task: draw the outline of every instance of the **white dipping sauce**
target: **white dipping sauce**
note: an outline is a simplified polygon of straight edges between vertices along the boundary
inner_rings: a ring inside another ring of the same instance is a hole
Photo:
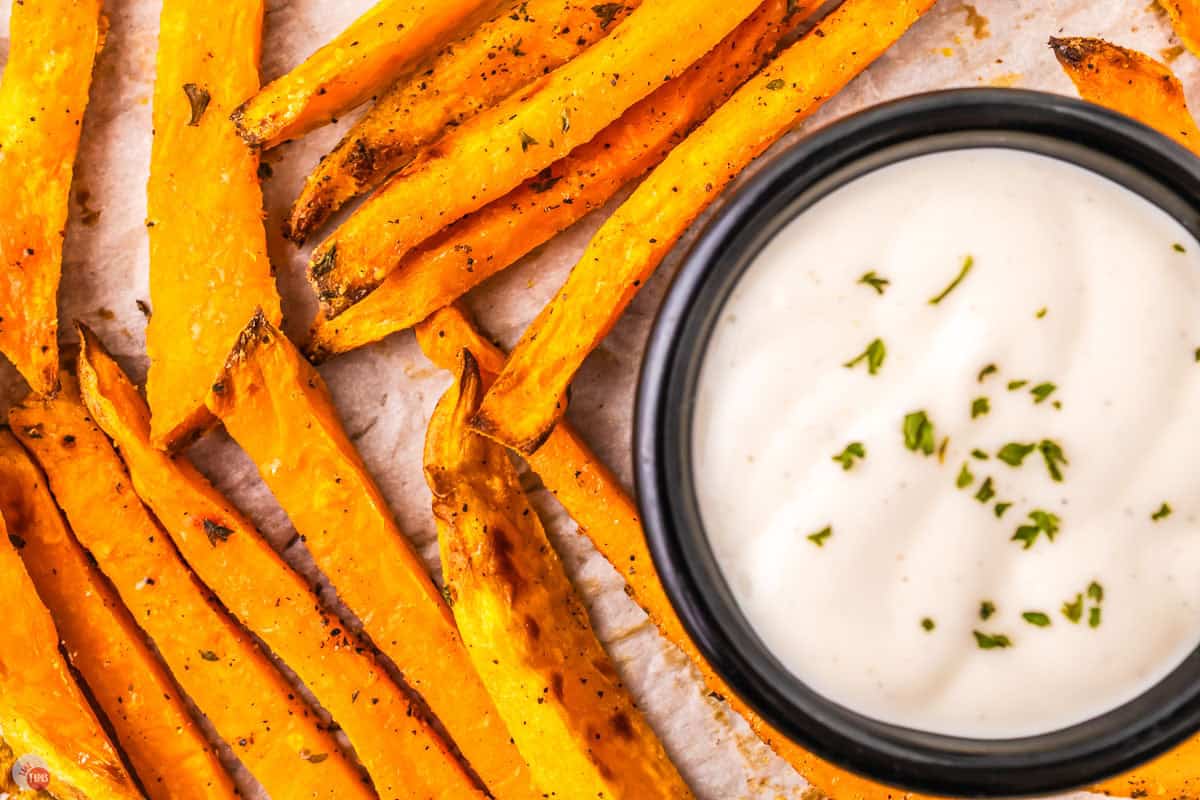
[[[704,524],[724,573],[747,619],[782,664],[823,695],[872,718],[932,732],[991,739],[1035,734],[1086,720],[1137,696],[1177,666],[1200,641],[1200,244],[1165,213],[1112,181],[1059,160],[998,148],[947,152],[903,161],[860,178],[817,203],[785,227],[749,267],[721,314],[703,364],[693,431],[697,487]],[[1047,439],[1068,459],[1055,483],[1040,449],[1013,467],[996,457],[1007,443],[1036,444]],[[924,410],[945,457],[907,448],[903,427],[906,414]],[[878,337],[887,353],[873,376],[866,358],[845,367]],[[834,457],[853,441],[866,450],[847,471]],[[1059,519],[1053,542],[1031,517],[1038,509]],[[970,255],[972,269],[938,304],[929,302],[951,283]],[[1033,527],[1032,547],[1011,539],[1021,526]],[[973,400],[988,397],[990,411],[972,418]],[[1030,390],[1045,382],[1055,386],[1040,404]],[[859,281],[869,271],[890,283],[874,286]],[[977,499],[987,478],[994,497]],[[956,487],[965,463],[971,483]],[[1013,504],[997,518],[996,502]]]

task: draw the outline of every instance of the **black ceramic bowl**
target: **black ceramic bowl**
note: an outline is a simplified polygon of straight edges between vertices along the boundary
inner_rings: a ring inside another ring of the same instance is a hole
[[[1045,794],[1082,786],[1127,770],[1172,747],[1200,728],[1200,649],[1166,678],[1132,702],[1086,722],[1048,734],[1008,740],[979,740],[927,733],[869,719],[816,694],[777,661],[741,613],[707,542],[694,489],[690,432],[697,379],[708,339],[723,304],[746,267],[781,228],[826,194],[870,171],[904,159],[939,151],[980,147],[1014,148],[1063,159],[1113,179],[1162,208],[1200,239],[1200,161],[1168,139],[1130,119],[1067,97],[1015,90],[989,89],[948,91],[916,96],[873,108],[829,126],[769,160],[747,184],[727,199],[687,256],[659,313],[643,366],[636,413],[635,458],[639,501],[654,558],[671,600],[700,649],[736,692],[775,727],[821,757],[878,781],[921,792],[966,797],[991,797]]]

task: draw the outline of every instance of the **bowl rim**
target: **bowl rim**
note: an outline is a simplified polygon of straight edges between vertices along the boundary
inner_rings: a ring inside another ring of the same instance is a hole
[[[751,178],[727,196],[685,256],[662,303],[650,335],[639,378],[634,417],[634,469],[638,503],[651,553],[668,597],[700,652],[743,700],[774,727],[821,758],[874,780],[922,793],[972,797],[1032,796],[1071,790],[1123,772],[1162,753],[1200,729],[1200,646],[1158,684],[1122,706],[1066,729],[1015,739],[974,739],[923,732],[873,720],[826,699],[805,686],[774,658],[739,610],[703,534],[691,476],[690,434],[696,376],[715,317],[736,280],[772,236],[811,203],[867,172],[921,154],[974,147],[1009,147],[1067,160],[1111,178],[1161,207],[1200,240],[1200,160],[1172,140],[1128,117],[1070,97],[1028,90],[990,88],[944,90],[902,98],[846,116],[762,161]]]

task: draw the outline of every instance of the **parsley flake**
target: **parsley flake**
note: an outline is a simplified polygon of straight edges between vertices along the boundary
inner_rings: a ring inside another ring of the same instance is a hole
[[[220,660],[218,655],[214,652],[210,650],[199,650],[198,653],[203,660],[210,662],[216,662]]]
[[[992,617],[996,613],[996,608],[993,602],[986,600],[981,602],[979,614],[981,620],[986,621]]]
[[[1046,627],[1051,625],[1051,618],[1046,614],[1039,611],[1031,611],[1022,613],[1023,619],[1030,624],[1039,627]]]
[[[869,343],[863,352],[851,360],[843,364],[844,368],[852,369],[859,363],[865,360],[869,375],[875,375],[883,364],[886,357],[886,348],[881,339],[877,338]]]
[[[1005,445],[998,451],[997,458],[1009,465],[1013,467],[1018,467],[1022,465],[1024,458],[1034,451],[1038,445],[1032,443],[1028,444],[1024,444],[1013,442]]]
[[[855,458],[861,459],[865,459],[866,455],[866,451],[864,445],[860,442],[855,441],[848,444],[841,453],[833,456],[832,460],[841,464],[844,471],[849,471],[853,467]]]
[[[1043,402],[1058,388],[1053,382],[1044,382],[1033,387],[1030,391],[1034,397],[1034,401],[1037,405]]]
[[[805,537],[819,547],[824,547],[825,541],[831,537],[833,532],[831,526],[827,526],[820,530]]]
[[[998,367],[993,363],[987,365],[980,370],[977,377],[977,381],[981,383],[990,375],[995,373],[998,371]]]
[[[1040,534],[1044,534],[1049,541],[1053,542],[1059,532],[1060,520],[1056,514],[1042,510],[1030,511],[1028,515],[1033,524],[1020,525],[1010,541],[1019,541],[1023,543],[1023,549],[1030,549],[1034,545]]]
[[[1152,521],[1156,522],[1169,516],[1170,516],[1173,510],[1169,504],[1164,501],[1159,508],[1151,516]]]
[[[967,255],[958,274],[948,286],[940,293],[928,301],[930,305],[937,305],[956,288],[966,277],[974,265],[974,261],[973,256]]]
[[[1017,380],[1009,381],[1006,388],[1010,391],[1015,391],[1019,389],[1028,384],[1027,380],[1021,379],[1023,380]]]
[[[990,412],[990,403],[988,397],[980,397],[973,400],[971,407],[971,418],[974,419],[980,416],[985,415]]]
[[[531,146],[537,145],[539,142],[532,136],[523,130],[519,130],[519,138],[521,149],[524,153]]]
[[[984,451],[980,449],[976,448],[971,451],[971,456],[979,460],[989,460],[990,456]]]
[[[1182,253],[1186,252],[1185,247],[1180,243],[1177,242],[1172,245],[1173,249],[1177,252]]]
[[[932,618],[926,617],[921,620],[921,627],[927,632],[931,632],[937,627],[935,622]]]
[[[974,481],[974,476],[971,472],[967,463],[964,462],[956,480],[956,487],[960,489],[970,486]]]
[[[1089,584],[1086,591],[1088,597],[1098,603],[1102,602],[1104,598],[1104,591],[1102,585],[1095,581],[1094,581]]]
[[[1060,612],[1072,623],[1077,625],[1082,619],[1084,608],[1083,594],[1077,594],[1074,601],[1064,602]]]
[[[934,424],[929,420],[925,411],[921,410],[907,414],[904,418],[903,425],[903,432],[906,448],[915,452],[919,451],[928,456],[934,452],[935,446]]]
[[[1012,643],[1008,636],[1003,634],[988,634],[975,630],[973,634],[979,648],[984,650],[999,649],[1003,649],[1011,647]]]
[[[998,502],[994,507],[994,513],[997,518],[1002,518],[1005,513],[1013,504],[1010,502]]]
[[[886,287],[890,284],[890,280],[880,276],[873,270],[864,274],[856,283],[869,286],[873,289],[880,295],[884,294]]]
[[[1088,622],[1089,627],[1096,628],[1101,624],[1101,616],[1102,612],[1100,607],[1093,607],[1089,609]]]
[[[987,477],[974,496],[980,502],[986,504],[996,495],[993,487],[993,482],[991,477]]]
[[[1040,441],[1038,448],[1042,454],[1048,471],[1052,480],[1056,482],[1061,482],[1063,477],[1059,464],[1064,466],[1070,465],[1062,450],[1061,446],[1049,439]]]
[[[211,546],[215,547],[218,542],[224,542],[228,540],[234,532],[231,528],[208,519],[203,519],[203,526],[204,532],[209,541]]]

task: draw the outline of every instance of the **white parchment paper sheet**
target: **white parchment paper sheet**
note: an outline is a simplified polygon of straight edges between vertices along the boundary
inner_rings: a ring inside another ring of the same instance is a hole
[[[135,377],[145,376],[144,319],[136,301],[148,301],[148,247],[143,225],[151,127],[151,100],[160,0],[108,0],[111,31],[98,65],[77,168],[59,306],[64,330],[74,318],[92,325]],[[1045,44],[1049,35],[1095,35],[1169,59],[1199,105],[1200,61],[1179,52],[1166,20],[1145,0],[978,0],[972,5],[944,0],[890,52],[788,140],[865,106],[914,92],[957,86],[1011,86],[1074,93]],[[695,671],[679,652],[666,644],[624,593],[622,581],[544,490],[534,498],[578,587],[588,601],[598,631],[640,703],[701,799],[801,797],[807,784],[751,734],[744,721],[707,697]],[[345,421],[404,529],[436,571],[435,534],[420,464],[424,428],[433,404],[448,383],[448,376],[427,363],[407,332],[323,366]],[[683,244],[641,292],[622,321],[590,359],[574,385],[570,417],[628,487],[631,481],[630,425],[637,372],[645,339]],[[596,213],[472,294],[469,301],[487,332],[510,346],[566,275],[606,212]],[[265,155],[274,173],[264,184],[268,232],[290,332],[301,336],[316,307],[302,274],[307,255],[286,243],[278,232],[284,213],[310,168],[348,126],[353,116]],[[291,67],[371,5],[373,0],[269,0],[265,28],[263,78],[268,81]],[[190,451],[203,469],[247,511],[299,569],[310,569],[290,526],[248,461],[223,434],[215,431]],[[25,391],[9,364],[0,364],[0,411]],[[0,23],[0,47],[8,54],[7,18]]]

